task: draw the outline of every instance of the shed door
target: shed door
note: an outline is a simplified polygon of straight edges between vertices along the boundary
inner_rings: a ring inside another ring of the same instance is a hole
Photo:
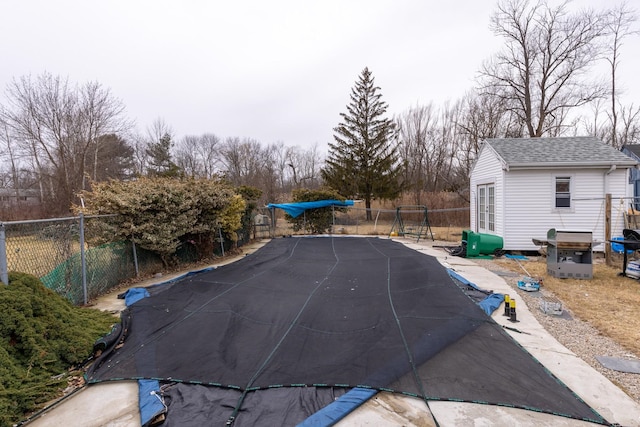
[[[495,188],[493,184],[485,184],[477,186],[477,215],[478,233],[495,233]]]

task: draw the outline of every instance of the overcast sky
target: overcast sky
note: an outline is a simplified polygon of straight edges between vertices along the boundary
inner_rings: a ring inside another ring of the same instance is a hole
[[[482,62],[500,47],[502,42],[489,31],[489,20],[496,3],[492,0],[329,0],[315,1],[293,0],[210,0],[138,1],[0,0],[0,103],[4,103],[5,88],[12,79],[46,72],[66,78],[73,83],[100,82],[125,104],[127,113],[141,133],[159,117],[172,127],[176,138],[212,132],[222,138],[235,136],[253,138],[265,144],[281,141],[287,145],[309,147],[316,142],[323,151],[348,104],[350,91],[364,66],[371,70],[392,115],[401,113],[413,106],[434,103],[437,107],[460,98],[474,85],[474,78]],[[625,90],[624,99],[639,105],[640,37],[626,39],[619,78]],[[598,7],[613,6],[611,0],[575,0],[571,8],[587,5]]]

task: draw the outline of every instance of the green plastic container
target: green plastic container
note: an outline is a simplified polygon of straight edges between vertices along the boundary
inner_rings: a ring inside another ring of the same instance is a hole
[[[502,249],[504,244],[501,236],[483,233],[476,233],[471,230],[462,230],[462,241],[466,242],[466,257],[475,257],[483,255],[493,255],[497,251]]]

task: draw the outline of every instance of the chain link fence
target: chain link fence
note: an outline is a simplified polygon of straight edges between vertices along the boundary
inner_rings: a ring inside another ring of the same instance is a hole
[[[123,281],[161,266],[162,262],[157,255],[134,247],[130,242],[101,242],[97,237],[99,231],[97,217],[80,217],[73,217],[42,220],[6,222],[0,225],[0,270],[2,282],[8,283],[8,271],[17,271],[34,275],[39,278],[45,286],[66,298],[74,304],[86,304],[88,300],[103,294]]]
[[[15,271],[31,274],[39,278],[46,287],[63,296],[76,305],[85,304],[90,300],[102,295],[126,280],[163,270],[163,262],[157,254],[141,248],[130,241],[105,242],[103,228],[109,220],[108,216],[85,216],[76,217],[58,218],[43,220],[0,222],[0,279],[4,284],[8,283],[8,271]],[[245,245],[251,239],[251,222],[237,232],[238,241],[225,238],[221,232],[214,245],[213,256],[223,256],[235,247]],[[176,258],[179,263],[193,263],[201,257],[194,245],[186,244],[177,249]]]
[[[130,241],[109,242],[104,240],[104,225],[109,222],[109,216],[85,216],[58,218],[41,220],[0,222],[0,281],[8,284],[8,271],[16,271],[31,274],[39,278],[46,286],[78,306],[107,292],[126,280],[154,273],[163,270],[163,263],[159,255],[139,247]],[[275,237],[294,233],[291,224],[285,220],[282,211],[271,212],[265,208],[257,211],[243,219],[243,227],[236,232],[237,239],[230,239],[221,232],[215,237],[212,256],[222,256],[254,239]],[[398,228],[398,210],[373,209],[369,211],[371,220],[367,218],[367,210],[362,208],[336,209],[333,216],[332,234],[389,235]],[[453,209],[431,210],[426,217],[423,209],[405,209],[401,214],[403,232],[410,233],[423,229],[426,219],[431,227],[468,224],[468,209]],[[187,243],[179,248],[176,254],[177,262],[185,264],[194,262],[202,258],[195,245]]]
[[[469,207],[434,209],[428,209],[423,206],[402,206],[400,210],[396,208],[392,209],[368,209],[358,207],[338,208],[333,209],[332,220],[331,233],[335,234],[356,235],[373,235],[388,236],[395,233],[423,238],[431,238],[431,232],[427,237],[428,227],[436,227],[443,229],[452,228],[456,229],[469,226]],[[286,235],[305,233],[305,229],[296,233],[291,224],[286,220],[284,211],[276,208],[272,213],[266,207],[260,211],[260,219],[256,218],[256,222],[268,225],[271,237],[276,237]],[[267,228],[263,230],[261,235],[265,236]],[[444,236],[436,236],[434,231],[434,235],[436,239]],[[332,209],[329,207],[321,209]]]

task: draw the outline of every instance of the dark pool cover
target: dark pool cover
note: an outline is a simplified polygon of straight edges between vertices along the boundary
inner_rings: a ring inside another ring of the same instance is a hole
[[[151,296],[135,303],[122,314],[127,325],[124,345],[102,357],[87,374],[89,383],[108,380],[149,378],[210,386],[239,394],[211,424],[220,425],[233,415],[238,422],[242,416],[242,405],[255,390],[285,387],[369,387],[416,395],[424,399],[478,402],[518,407],[606,424],[600,416],[521,348],[455,284],[443,266],[434,258],[387,239],[347,237],[293,238],[276,239],[240,261],[151,290]],[[206,404],[187,405],[193,412]]]

